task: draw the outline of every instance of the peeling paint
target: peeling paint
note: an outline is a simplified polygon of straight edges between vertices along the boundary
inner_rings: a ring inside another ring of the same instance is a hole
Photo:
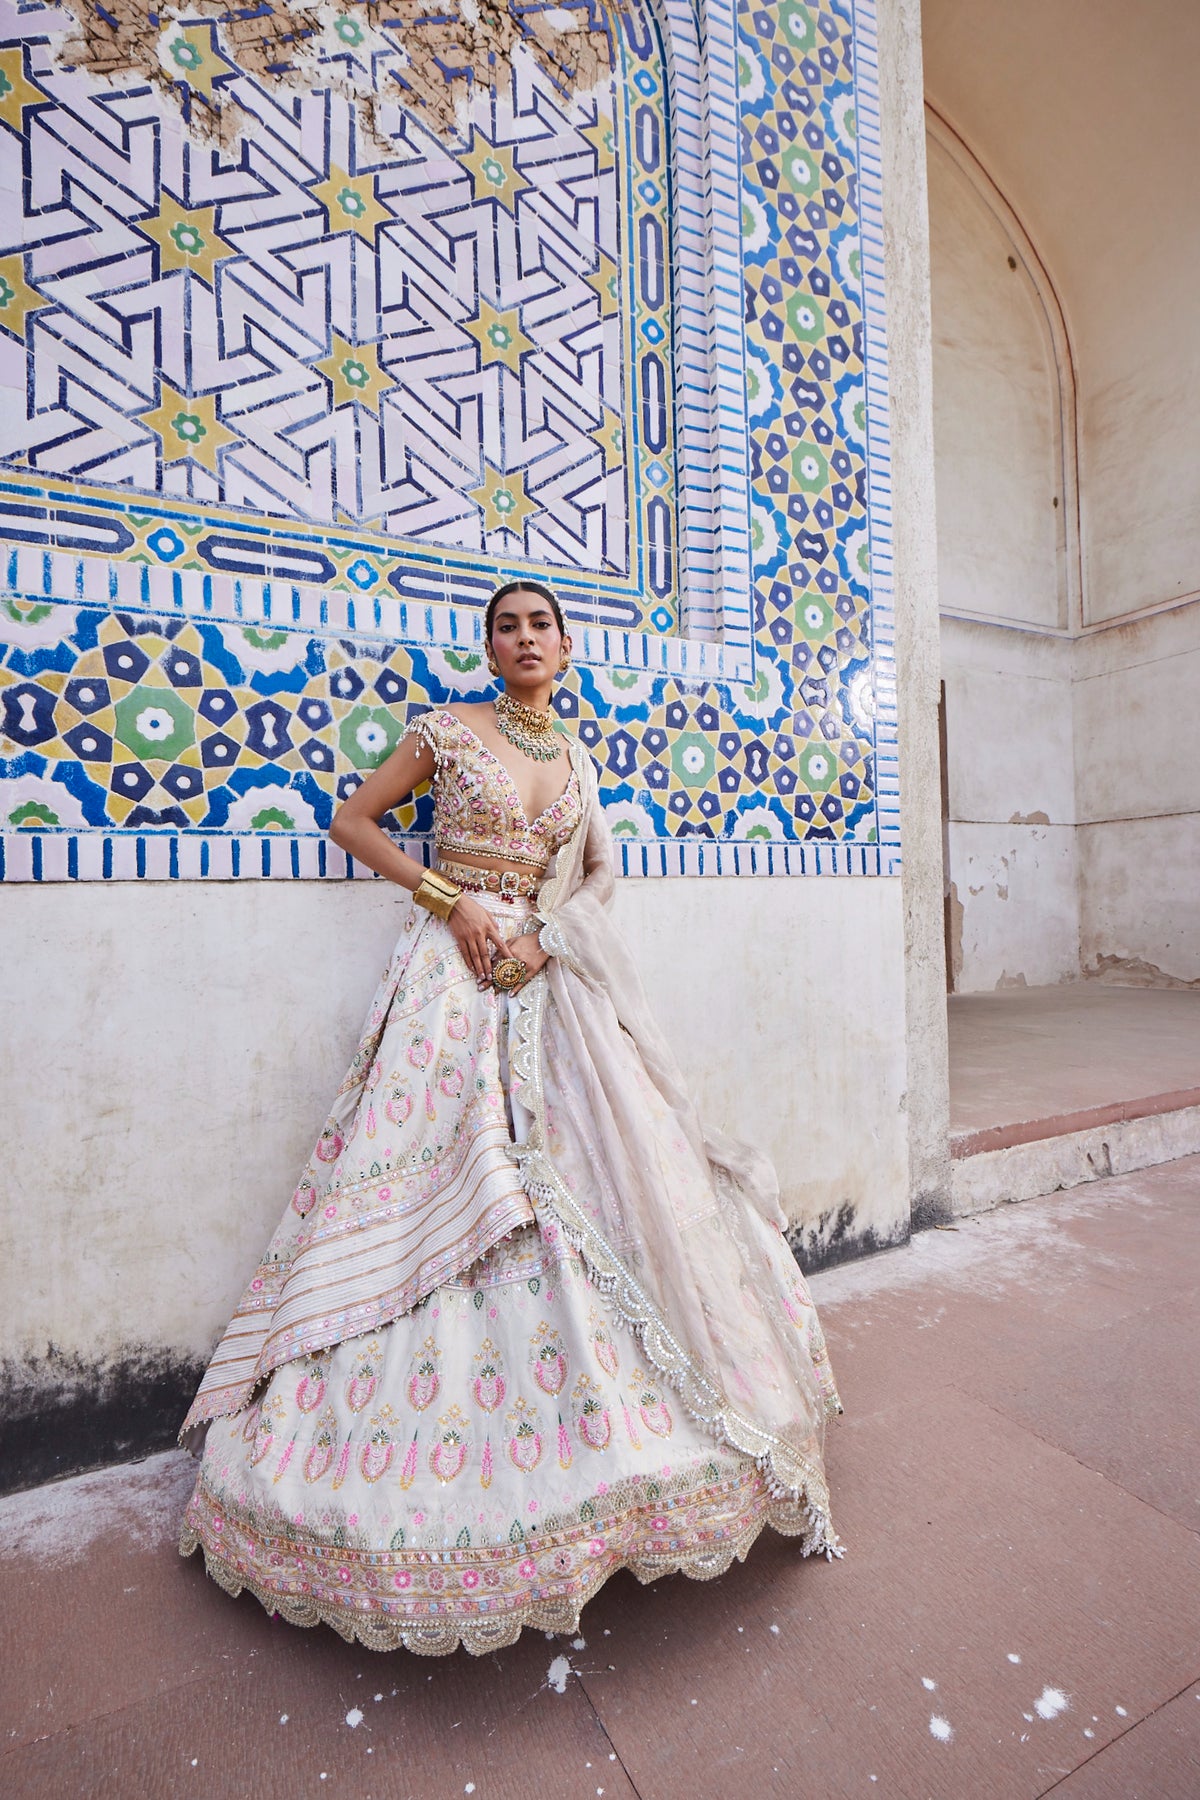
[[[1085,979],[1098,980],[1109,984],[1191,990],[1200,989],[1200,978],[1188,979],[1175,976],[1143,958],[1102,954],[1082,970]]]
[[[951,991],[957,990],[960,984],[964,961],[963,942],[964,920],[964,905],[959,896],[956,884],[952,880],[948,895],[948,926]]]
[[[1009,823],[1019,825],[1049,825],[1051,822],[1047,813],[1041,809],[1027,814],[1016,812],[1010,816]]]
[[[444,138],[462,129],[470,96],[508,85],[514,57],[524,48],[565,97],[592,89],[609,74],[611,51],[607,29],[586,22],[587,16],[552,6],[514,8],[507,0],[453,0],[443,7],[424,0],[395,0],[343,6],[282,0],[247,11],[231,9],[225,0],[191,0],[184,14],[161,9],[149,0],[64,0],[77,25],[58,50],[62,65],[110,80],[143,79],[178,106],[193,134],[229,149],[244,129],[245,116],[230,88],[240,69],[269,91],[338,90],[352,102],[367,133],[379,149],[392,147],[378,115],[381,101],[402,105]],[[344,55],[347,28],[371,41],[391,63],[378,84],[364,70],[375,61],[369,54],[360,65]],[[191,61],[172,60],[171,41],[185,34]],[[319,61],[318,48],[328,38],[338,62]]]

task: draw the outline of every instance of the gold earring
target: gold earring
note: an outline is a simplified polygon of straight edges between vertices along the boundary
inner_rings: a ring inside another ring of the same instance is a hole
[[[489,651],[486,658],[488,668],[493,676],[499,676],[500,672],[499,666],[493,654]]]
[[[570,654],[564,650],[561,654],[559,668],[559,673],[565,673],[568,669],[570,665]]]

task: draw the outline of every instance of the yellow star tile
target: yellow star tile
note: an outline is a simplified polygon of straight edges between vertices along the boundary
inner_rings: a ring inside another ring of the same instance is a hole
[[[0,258],[0,326],[24,342],[26,314],[49,304],[25,279],[24,259],[21,254]]]
[[[45,102],[48,97],[41,89],[26,79],[21,45],[16,45],[0,50],[0,118],[20,135],[24,131],[23,108],[36,101]]]
[[[476,127],[473,131],[470,151],[457,158],[459,165],[469,169],[473,178],[475,200],[494,199],[513,213],[518,195],[531,185],[516,167],[514,146],[492,145]]]
[[[162,381],[159,407],[142,414],[145,425],[161,438],[164,465],[190,457],[214,473],[219,473],[218,452],[223,445],[235,440],[236,435],[225,428],[216,417],[216,395],[185,397]]]
[[[478,487],[468,490],[468,495],[483,509],[485,535],[503,528],[522,538],[524,524],[528,517],[541,510],[525,491],[524,477],[520,474],[504,475],[489,469],[484,480]]]
[[[601,320],[617,316],[620,310],[620,298],[619,275],[616,265],[601,253],[596,271],[585,276],[584,280],[597,294],[600,304]]]
[[[593,146],[597,153],[597,169],[602,172],[612,168],[616,159],[616,141],[613,121],[602,112],[598,112],[596,122],[581,129],[579,134]]]
[[[215,230],[215,208],[185,209],[163,190],[157,217],[138,222],[137,228],[156,242],[160,249],[160,269],[163,274],[182,268],[190,268],[210,286],[214,284],[214,266],[217,261],[234,254],[233,248]]]
[[[602,423],[590,434],[593,441],[603,453],[605,474],[615,467],[624,466],[624,430],[619,415],[607,409]]]
[[[314,366],[332,382],[334,408],[353,402],[361,404],[378,418],[380,394],[395,385],[395,380],[378,366],[378,345],[372,344],[353,346],[334,332],[332,353]]]
[[[519,374],[521,354],[534,348],[533,342],[521,330],[518,308],[498,312],[480,297],[478,319],[463,322],[463,327],[479,344],[481,352],[481,368],[493,363],[500,363]]]
[[[376,199],[373,176],[367,175],[352,177],[335,165],[331,165],[329,179],[312,187],[310,191],[328,213],[330,235],[349,229],[355,231],[372,249],[375,245],[376,226],[393,220],[393,214]]]
[[[160,60],[169,77],[176,82],[186,82],[191,90],[200,94],[211,104],[215,80],[232,73],[232,68],[214,49],[211,29],[207,25],[195,24],[181,27],[170,23],[164,32],[159,45]]]

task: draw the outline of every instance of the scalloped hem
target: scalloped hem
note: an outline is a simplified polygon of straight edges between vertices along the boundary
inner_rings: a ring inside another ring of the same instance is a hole
[[[470,1618],[432,1622],[396,1619],[275,1591],[235,1570],[207,1546],[186,1522],[180,1534],[179,1553],[184,1559],[202,1549],[206,1574],[234,1599],[244,1591],[256,1598],[267,1612],[303,1629],[326,1624],[348,1643],[383,1652],[405,1649],[420,1655],[450,1655],[460,1648],[477,1657],[513,1645],[526,1629],[557,1635],[577,1636],[583,1610],[612,1576],[626,1569],[644,1586],[674,1573],[705,1582],[724,1575],[735,1561],[744,1562],[761,1532],[769,1526],[782,1536],[803,1538],[802,1554],[839,1558],[845,1553],[824,1519],[793,1503],[768,1508],[735,1538],[712,1548],[683,1555],[623,1558],[608,1564],[578,1597],[534,1598],[486,1619]]]

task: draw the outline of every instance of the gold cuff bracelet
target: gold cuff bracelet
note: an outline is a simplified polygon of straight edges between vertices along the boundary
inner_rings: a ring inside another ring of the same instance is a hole
[[[429,870],[424,875],[414,894],[415,902],[444,921],[448,919],[462,892],[460,888],[435,871]]]

